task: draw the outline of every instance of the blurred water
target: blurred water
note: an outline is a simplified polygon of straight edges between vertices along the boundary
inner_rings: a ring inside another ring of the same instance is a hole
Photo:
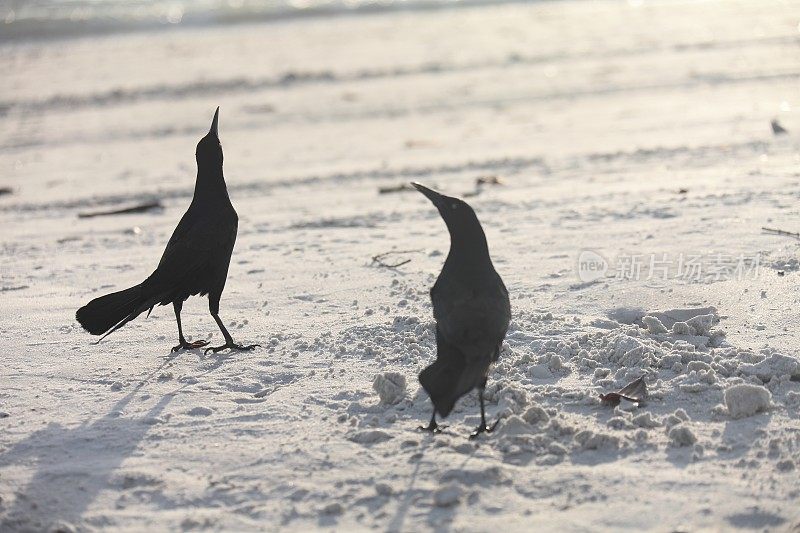
[[[0,3],[0,40],[52,37],[61,37],[91,33],[109,33],[145,28],[231,23],[308,16],[320,16],[347,13],[367,13],[386,10],[405,9],[430,9],[481,4],[506,3],[510,0],[126,0],[5,0]]]

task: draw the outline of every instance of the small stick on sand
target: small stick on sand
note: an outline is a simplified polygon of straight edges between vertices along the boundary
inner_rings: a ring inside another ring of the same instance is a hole
[[[795,232],[791,232],[779,229],[774,228],[762,227],[762,230],[766,232],[771,234],[778,235],[789,236],[795,238],[800,239],[800,233]]]
[[[410,191],[414,191],[415,189],[407,183],[403,183],[398,185],[381,187],[379,189],[379,194],[385,194],[401,192]]]
[[[378,189],[379,194],[386,194],[404,192],[416,192],[416,190],[409,182],[405,182],[396,185],[384,186]]]
[[[505,185],[505,181],[501,177],[494,175],[490,175],[488,176],[484,176],[476,178],[476,186],[487,185]]]
[[[390,268],[393,269],[411,262],[411,259],[407,259],[393,264],[389,264],[383,260],[390,255],[396,254],[420,253],[424,250],[418,249],[414,250],[399,250],[386,252],[376,255],[372,257],[372,263],[380,267]]]
[[[505,181],[498,176],[494,175],[478,177],[475,182],[475,190],[464,193],[464,197],[473,197],[477,196],[483,192],[483,187],[486,185],[505,185]]]
[[[163,209],[163,205],[158,201],[153,201],[126,208],[114,210],[84,213],[79,213],[78,218],[90,218],[100,216],[104,216],[128,214],[147,212],[153,210],[158,210]]]

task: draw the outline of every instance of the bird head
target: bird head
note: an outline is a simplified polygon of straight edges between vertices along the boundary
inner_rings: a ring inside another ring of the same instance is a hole
[[[438,210],[447,227],[453,240],[480,239],[484,241],[485,237],[482,228],[474,211],[467,203],[458,198],[446,196],[419,183],[411,182],[414,187],[431,201]]]
[[[223,154],[218,135],[218,129],[219,107],[217,107],[209,132],[198,142],[196,149],[196,158],[199,166],[222,166],[223,158]]]

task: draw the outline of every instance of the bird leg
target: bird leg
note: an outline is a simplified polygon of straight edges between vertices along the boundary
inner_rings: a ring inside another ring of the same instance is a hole
[[[179,344],[171,349],[172,354],[182,349],[193,349],[200,348],[207,345],[208,341],[199,340],[199,341],[190,342],[186,341],[182,331],[181,317],[180,316],[182,305],[182,301],[175,301],[173,304],[178,328],[179,338]]]
[[[418,430],[430,432],[432,434],[442,433],[441,432],[444,426],[439,426],[436,421],[436,409],[434,408],[432,416],[430,421],[427,426],[419,426]]]
[[[212,316],[220,329],[226,341],[224,345],[214,347],[210,347],[205,350],[205,353],[212,352],[217,353],[226,349],[241,351],[249,351],[261,345],[257,344],[247,345],[242,345],[235,343],[219,317],[218,313],[212,312]]]
[[[490,427],[487,427],[486,422],[485,412],[484,401],[483,393],[485,388],[485,382],[484,385],[478,388],[481,412],[481,422],[479,426],[472,432],[469,438],[473,439],[477,437],[482,433],[490,433],[494,430],[500,420],[495,421]]]

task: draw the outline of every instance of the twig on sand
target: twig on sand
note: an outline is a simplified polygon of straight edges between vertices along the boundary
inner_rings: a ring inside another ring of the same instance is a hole
[[[411,262],[411,258],[395,263],[388,263],[384,260],[389,256],[395,254],[400,254],[421,253],[424,251],[420,249],[415,249],[413,250],[394,250],[378,254],[372,257],[372,263],[377,265],[379,267],[394,269]]]
[[[416,191],[416,189],[408,183],[399,183],[401,184],[393,185],[389,186],[379,187],[379,194],[386,194],[411,191]]]
[[[483,187],[487,185],[492,186],[501,185],[499,186],[505,185],[505,181],[501,177],[494,175],[489,175],[476,178],[474,191],[465,192],[463,196],[466,197],[473,197],[477,196],[483,192]]]
[[[763,231],[771,234],[778,235],[789,236],[800,240],[800,233],[796,232],[791,232],[780,229],[764,227],[761,227]]]
[[[379,189],[379,194],[386,194],[399,192],[410,191],[415,190],[408,184],[403,183],[398,185],[381,187]]]
[[[490,175],[488,176],[484,176],[476,178],[476,186],[487,185],[504,185],[505,181],[501,177],[494,175]]]
[[[148,212],[148,211],[164,209],[160,201],[151,201],[126,208],[114,210],[94,212],[86,212],[77,214],[79,218],[90,218],[100,216],[105,216],[129,214]]]

